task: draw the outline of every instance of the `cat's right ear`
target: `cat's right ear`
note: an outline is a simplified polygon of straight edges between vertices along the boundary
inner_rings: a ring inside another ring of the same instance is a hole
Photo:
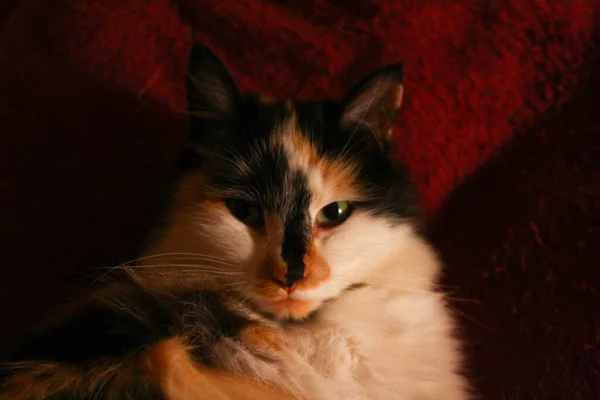
[[[193,125],[226,125],[232,123],[239,115],[243,102],[243,97],[228,69],[224,64],[212,51],[202,44],[194,44],[189,57],[187,87],[187,94],[188,110]],[[194,137],[194,128],[191,133]]]

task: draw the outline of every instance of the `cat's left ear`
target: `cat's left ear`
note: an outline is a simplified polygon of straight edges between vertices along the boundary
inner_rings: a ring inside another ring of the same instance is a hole
[[[380,68],[369,75],[353,88],[350,92],[342,101],[342,112],[340,121],[342,128],[349,128],[363,126],[369,129],[379,138],[388,139],[391,135],[402,102],[403,92],[403,63],[397,63]]]
[[[236,118],[242,106],[243,98],[230,72],[220,58],[207,47],[199,43],[193,46],[189,55],[187,90],[188,108],[192,118],[208,120],[230,120]]]

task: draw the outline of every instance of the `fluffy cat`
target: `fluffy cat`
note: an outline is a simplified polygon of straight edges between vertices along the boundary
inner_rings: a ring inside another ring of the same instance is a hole
[[[226,67],[210,50],[199,44],[193,47],[189,60],[188,99],[190,118],[189,139],[173,170],[168,204],[143,256],[133,265],[116,268],[102,285],[50,325],[45,327],[10,359],[0,381],[0,400],[33,399],[256,399],[467,400],[468,386],[461,373],[462,361],[459,341],[455,338],[454,323],[442,293],[435,288],[441,266],[433,250],[419,232],[415,193],[402,166],[394,156],[389,137],[403,97],[402,65],[390,65],[373,72],[340,101],[303,102],[281,101],[241,94]]]

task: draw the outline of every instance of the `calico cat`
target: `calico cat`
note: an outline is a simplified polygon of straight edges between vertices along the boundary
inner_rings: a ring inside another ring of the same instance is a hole
[[[469,388],[461,373],[462,359],[453,321],[442,292],[435,287],[441,267],[434,251],[420,233],[415,193],[389,139],[403,96],[402,64],[386,66],[368,76],[340,101],[294,102],[241,94],[225,65],[207,48],[197,43],[191,50],[188,79],[189,138],[173,170],[169,201],[142,257],[133,264],[115,268],[104,281],[53,323],[43,328],[5,364],[0,383],[0,400],[162,399],[166,400],[239,399],[336,399],[467,400]]]

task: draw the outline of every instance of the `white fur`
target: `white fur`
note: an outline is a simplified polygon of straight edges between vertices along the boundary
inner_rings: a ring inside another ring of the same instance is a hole
[[[432,290],[432,279],[439,265],[429,246],[416,236],[404,225],[392,230],[389,244],[395,240],[400,245],[382,251],[387,259],[363,275],[363,281],[369,282],[369,286],[346,293],[338,299],[326,304],[315,319],[301,325],[293,324],[286,327],[286,333],[293,343],[295,348],[323,378],[322,385],[334,385],[338,390],[338,399],[437,399],[460,400],[467,398],[465,380],[460,376],[461,361],[459,345],[453,336],[454,326],[441,294]]]

